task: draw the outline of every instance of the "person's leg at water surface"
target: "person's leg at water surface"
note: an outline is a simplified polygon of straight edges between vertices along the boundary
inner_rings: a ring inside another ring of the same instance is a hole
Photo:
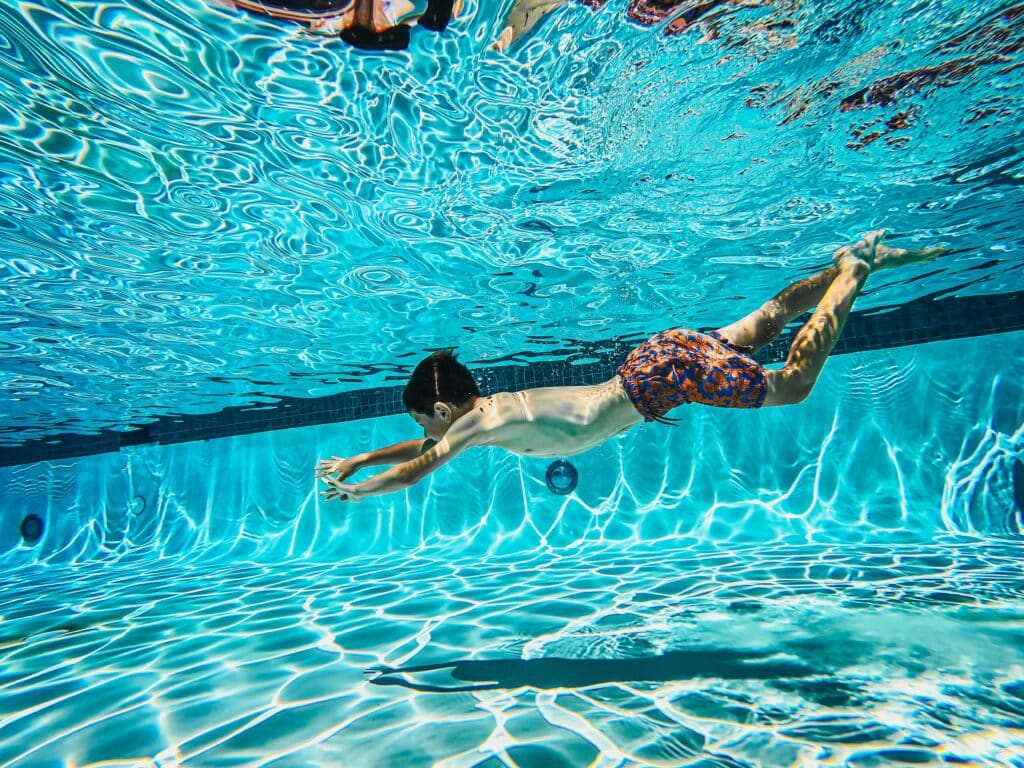
[[[505,19],[497,40],[491,47],[498,51],[505,51],[519,39],[535,27],[538,22],[564,4],[567,0],[515,0]],[[594,10],[601,8],[608,0],[578,0],[583,4]]]

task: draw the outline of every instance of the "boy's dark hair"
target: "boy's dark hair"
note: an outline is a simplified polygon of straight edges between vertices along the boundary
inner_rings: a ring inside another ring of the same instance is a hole
[[[458,406],[470,399],[479,396],[479,389],[470,371],[455,358],[454,349],[445,349],[433,353],[419,363],[414,370],[403,393],[403,403],[407,411],[414,411],[425,414],[433,414],[435,402],[443,402]]]

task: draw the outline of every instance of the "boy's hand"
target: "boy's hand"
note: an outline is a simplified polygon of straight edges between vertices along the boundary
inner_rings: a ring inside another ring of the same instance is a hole
[[[357,484],[344,484],[334,478],[328,477],[322,477],[323,481],[331,487],[321,493],[325,501],[329,501],[333,500],[357,502],[361,500],[363,496]]]
[[[321,460],[316,469],[315,478],[325,478],[330,475],[337,475],[334,479],[339,482],[344,480],[355,472],[360,468],[357,462],[353,458],[345,459],[334,456],[331,460]]]

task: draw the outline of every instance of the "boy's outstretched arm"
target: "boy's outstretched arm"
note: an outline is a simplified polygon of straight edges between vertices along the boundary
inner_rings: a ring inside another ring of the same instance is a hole
[[[428,474],[441,466],[467,448],[480,443],[481,431],[474,413],[459,420],[442,439],[420,455],[398,464],[368,480],[353,484],[346,484],[330,476],[324,476],[323,480],[331,487],[321,492],[327,502],[336,498],[341,501],[358,501],[367,496],[387,494],[412,486]]]
[[[358,454],[349,458],[334,457],[330,460],[321,460],[315,469],[315,477],[319,478],[334,474],[340,482],[364,467],[383,464],[394,464],[410,460],[420,455],[434,445],[435,441],[425,438],[420,438],[401,442],[390,446],[367,452]]]

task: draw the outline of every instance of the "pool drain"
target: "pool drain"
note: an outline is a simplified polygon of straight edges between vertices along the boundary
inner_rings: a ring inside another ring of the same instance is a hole
[[[565,495],[570,493],[576,488],[578,481],[578,473],[575,467],[569,462],[563,460],[559,460],[554,462],[548,467],[546,475],[546,483],[549,490],[553,493],[559,495]]]
[[[29,514],[21,521],[20,530],[22,540],[27,544],[34,544],[41,538],[44,528],[43,520],[37,515],[33,514]]]

